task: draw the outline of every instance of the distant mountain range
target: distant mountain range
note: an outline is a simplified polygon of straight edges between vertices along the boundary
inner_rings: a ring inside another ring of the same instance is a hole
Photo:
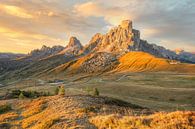
[[[19,58],[25,56],[25,54],[21,54],[9,53],[0,53],[0,60],[7,60]]]
[[[87,45],[83,46],[80,42],[76,37],[71,37],[67,47],[59,46],[48,47],[44,45],[41,49],[37,49],[32,51],[27,55],[15,54],[0,54],[0,80],[13,79],[17,79],[22,78],[43,76],[62,73],[66,74],[83,73],[92,73],[120,71],[133,71],[137,72],[140,71],[167,71],[193,72],[194,65],[181,64],[180,62],[189,63],[195,63],[195,54],[182,51],[180,52],[176,51],[172,51],[160,46],[154,44],[150,44],[145,40],[140,39],[140,32],[132,27],[132,21],[126,20],[116,27],[112,28],[109,32],[103,35],[103,34],[98,33],[94,35]]]

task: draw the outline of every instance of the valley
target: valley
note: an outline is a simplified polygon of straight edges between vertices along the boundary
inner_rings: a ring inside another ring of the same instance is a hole
[[[127,73],[118,73],[112,74],[112,77],[108,72],[107,74],[91,75],[82,74],[71,76],[66,76],[63,78],[58,77],[50,78],[42,78],[43,80],[39,79],[29,79],[14,83],[0,88],[0,95],[4,95],[8,89],[10,91],[16,89],[36,91],[47,91],[53,94],[55,88],[58,86],[64,85],[66,90],[66,94],[69,95],[87,94],[86,88],[92,89],[95,87],[99,89],[101,96],[107,96],[123,100],[128,102],[159,111],[162,110],[172,111],[177,110],[195,110],[195,100],[194,96],[195,90],[195,74],[181,74],[169,72],[165,72],[135,73],[125,72]],[[59,80],[54,83],[48,81],[51,80]],[[44,79],[49,79],[45,81]]]

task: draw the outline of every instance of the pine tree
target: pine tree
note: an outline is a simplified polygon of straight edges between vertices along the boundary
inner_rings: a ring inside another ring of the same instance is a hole
[[[64,86],[61,86],[59,90],[59,93],[57,94],[61,95],[65,95],[65,90]]]
[[[93,93],[94,96],[99,96],[99,90],[96,88],[94,88]]]
[[[56,87],[55,91],[55,95],[58,95],[59,93],[59,88],[61,87]]]

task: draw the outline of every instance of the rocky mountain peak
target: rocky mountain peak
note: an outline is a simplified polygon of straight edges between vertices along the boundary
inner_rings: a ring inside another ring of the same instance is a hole
[[[63,50],[65,48],[62,46],[58,46],[48,47],[45,45],[43,45],[40,49],[36,49],[32,51],[28,54],[28,58],[26,59],[31,60],[36,60],[44,58],[48,56],[54,55]]]
[[[139,34],[137,31],[133,31],[132,26],[132,21],[128,20],[123,20],[120,25],[111,29],[109,32],[104,35],[99,34],[99,33],[94,36],[93,37],[90,41],[88,45],[86,46],[85,50],[95,52],[103,52],[120,53],[127,52],[134,48],[134,42],[140,41],[136,39],[138,38],[139,40]]]
[[[71,36],[68,44],[68,47],[73,47],[78,46],[76,47],[82,48],[82,46],[80,42],[77,38],[72,36],[72,38]]]
[[[48,47],[45,45],[43,45],[40,50],[42,51],[46,51],[50,49],[50,47]]]
[[[132,21],[129,20],[125,20],[121,22],[120,26],[124,29],[132,30]]]
[[[121,24],[116,27],[112,28],[109,32],[103,35],[99,33],[93,36],[88,45],[84,48],[84,52],[87,53],[102,52],[106,52],[118,54],[120,55],[131,51],[141,51],[149,53],[158,57],[161,57],[171,59],[177,59],[179,58],[176,53],[165,48],[154,44],[149,44],[147,41],[140,39],[140,31],[133,28],[133,24],[131,20],[125,20],[121,22]]]
[[[73,56],[79,54],[79,53],[83,48],[82,44],[80,42],[77,38],[72,36],[72,38],[71,36],[68,44],[65,48],[63,48],[65,49],[58,53],[59,54],[63,54],[67,56]]]

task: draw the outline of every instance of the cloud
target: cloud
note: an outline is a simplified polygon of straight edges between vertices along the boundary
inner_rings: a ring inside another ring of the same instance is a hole
[[[118,7],[107,7],[100,3],[96,2],[89,2],[85,3],[77,5],[74,6],[75,10],[75,12],[82,16],[87,17],[93,16],[94,17],[102,17],[108,22],[113,25],[118,25],[122,20],[127,19],[133,19],[132,16],[127,11],[122,8]]]
[[[59,3],[53,2],[55,1],[50,2],[42,1],[22,1],[20,0],[16,1],[10,0],[5,1],[0,1],[0,5],[11,7],[14,7],[11,12],[7,13],[3,7],[4,12],[0,14],[1,19],[0,20],[0,27],[1,41],[0,46],[5,46],[4,43],[15,44],[20,48],[17,52],[20,51],[25,53],[42,45],[45,44],[49,46],[56,45],[66,45],[68,38],[72,36],[72,35],[78,37],[83,43],[87,43],[88,41],[95,32],[99,32],[104,26],[101,24],[96,24],[96,22],[102,23],[102,20],[81,17],[76,14],[70,8],[59,8]],[[24,44],[27,44],[24,46],[31,46],[29,47],[23,47]],[[1,52],[5,48],[0,48]],[[12,51],[11,49],[6,51]]]
[[[11,15],[22,18],[33,18],[33,16],[32,15],[27,13],[27,11],[19,7],[10,5],[6,5],[0,4],[0,11],[5,13]]]

